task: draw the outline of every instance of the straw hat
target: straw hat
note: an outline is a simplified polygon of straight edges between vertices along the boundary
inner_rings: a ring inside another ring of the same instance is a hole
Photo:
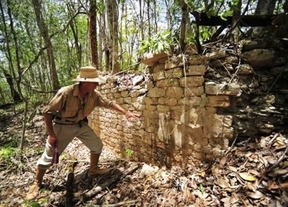
[[[107,82],[106,81],[106,79],[102,76],[98,75],[98,73],[95,67],[93,66],[84,66],[86,67],[81,67],[79,71],[79,74],[76,79],[71,80],[73,81],[84,82],[98,82],[99,84]]]

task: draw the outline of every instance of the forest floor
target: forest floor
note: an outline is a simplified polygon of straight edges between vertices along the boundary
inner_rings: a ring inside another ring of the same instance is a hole
[[[275,207],[288,206],[288,193],[287,188],[288,162],[287,157],[288,145],[287,134],[281,133],[274,133],[270,135],[251,138],[245,141],[235,143],[230,147],[222,158],[217,159],[212,163],[202,163],[201,165],[189,166],[184,169],[175,166],[170,169],[151,165],[147,163],[135,162],[118,158],[111,149],[105,146],[102,154],[100,167],[111,167],[115,168],[108,174],[91,179],[86,175],[89,167],[89,151],[76,139],[70,144],[60,158],[59,164],[51,167],[45,176],[41,192],[35,200],[29,201],[24,198],[34,178],[36,162],[42,152],[46,137],[46,131],[44,126],[43,117],[39,115],[31,116],[25,135],[25,143],[21,162],[19,157],[20,153],[14,148],[19,145],[22,131],[23,112],[10,109],[0,110],[0,165],[1,169],[0,176],[0,207],[9,206],[13,207],[22,206],[95,206],[110,207],[114,206],[145,207],[172,207],[189,206],[193,207],[216,206],[227,207],[246,206],[271,206]]]

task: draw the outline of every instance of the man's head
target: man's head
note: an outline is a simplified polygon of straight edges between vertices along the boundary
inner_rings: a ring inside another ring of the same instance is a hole
[[[76,79],[73,79],[73,81],[82,82],[90,82],[95,83],[102,84],[106,82],[105,78],[99,75],[98,74],[97,69],[93,66],[84,66],[86,67],[81,67],[79,71],[79,74]]]

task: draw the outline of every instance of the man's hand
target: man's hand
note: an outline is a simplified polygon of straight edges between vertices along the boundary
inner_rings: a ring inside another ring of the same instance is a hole
[[[139,114],[133,113],[129,111],[128,110],[125,114],[126,118],[129,120],[131,118],[138,118],[141,116]]]
[[[114,110],[118,111],[124,114],[128,120],[131,118],[139,118],[140,116],[139,114],[133,113],[129,111],[127,111],[119,105],[115,103],[114,102],[111,106]]]
[[[48,137],[48,141],[51,146],[53,147],[53,151],[52,164],[58,164],[59,160],[58,144],[58,141],[55,136],[53,136],[49,135]]]
[[[48,141],[51,146],[55,149],[57,147],[58,141],[56,137],[54,136],[48,135]]]

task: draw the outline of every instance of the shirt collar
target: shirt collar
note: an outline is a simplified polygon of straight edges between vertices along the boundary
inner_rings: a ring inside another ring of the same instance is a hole
[[[79,91],[80,89],[79,88],[80,84],[78,83],[77,83],[73,85],[73,96],[80,96]],[[87,96],[91,96],[92,94],[90,91]]]
[[[73,85],[73,96],[78,96],[79,94],[79,83],[77,83]]]

